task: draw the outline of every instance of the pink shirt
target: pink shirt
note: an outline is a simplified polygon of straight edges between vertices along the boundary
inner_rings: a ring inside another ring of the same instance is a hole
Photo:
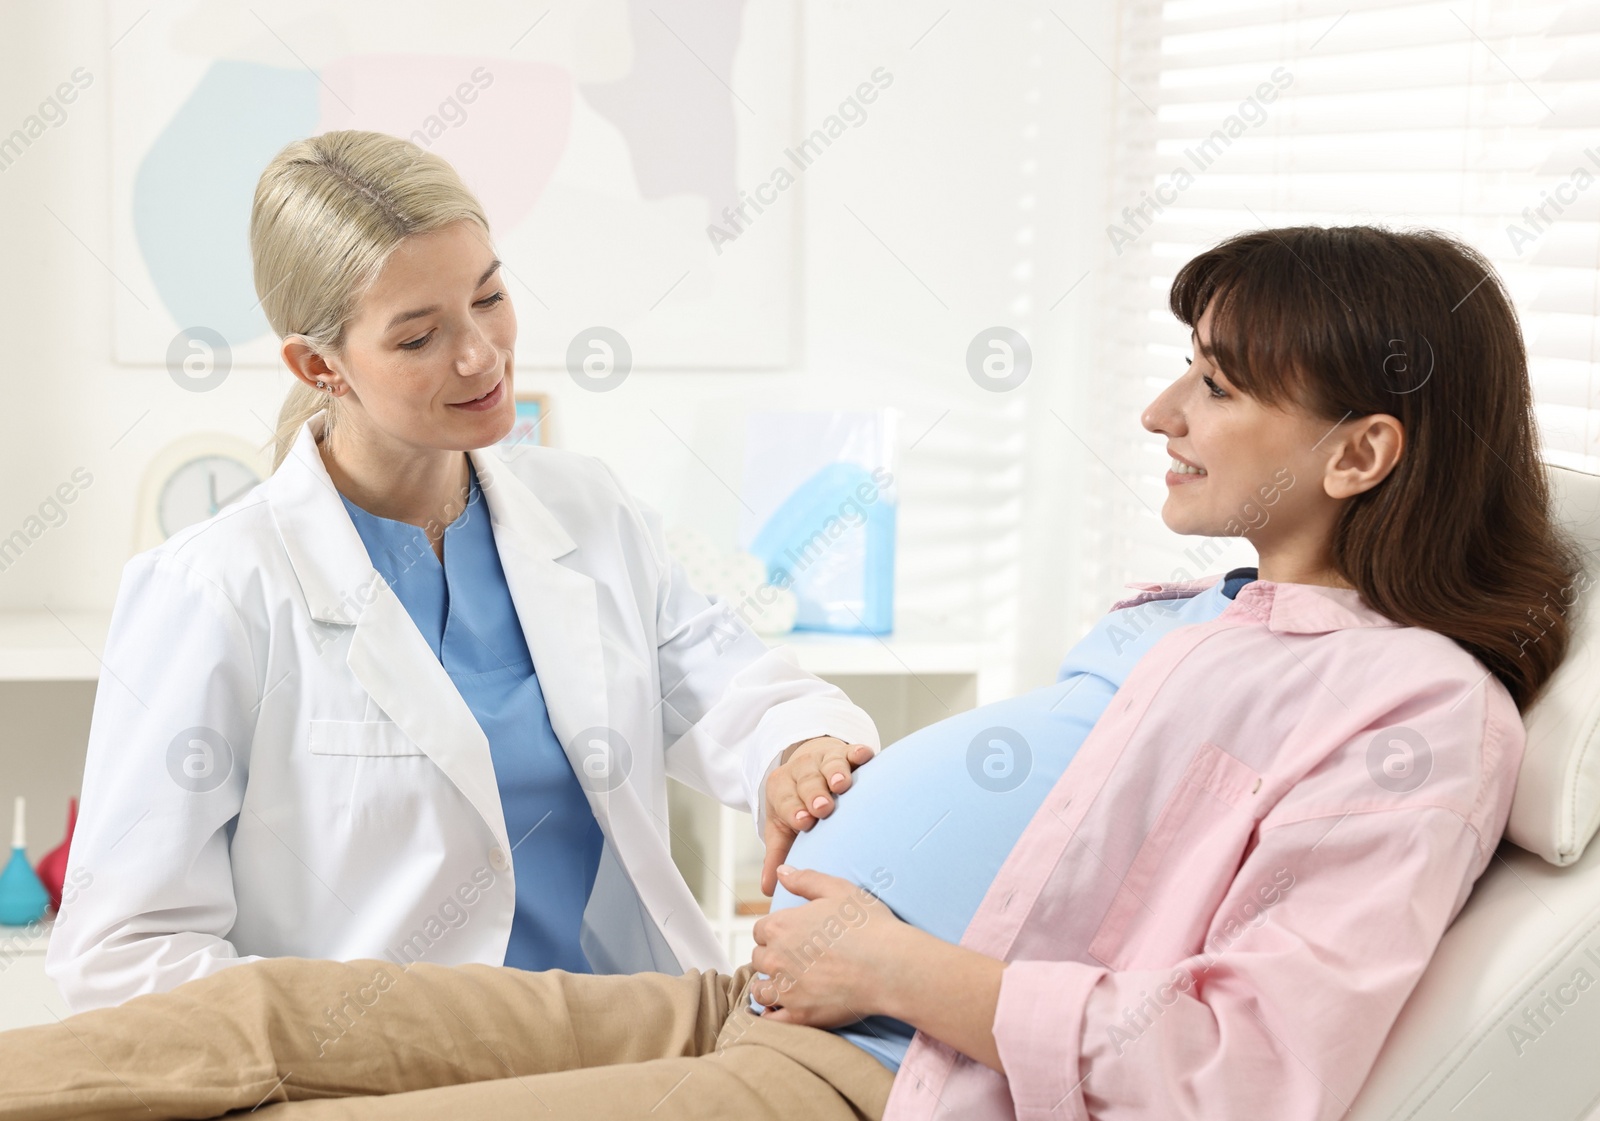
[[[1353,590],[1257,580],[1245,586],[1219,618],[1166,635],[1139,661],[1013,849],[961,940],[966,948],[1007,961],[993,1028],[1005,1077],[919,1032],[895,1080],[883,1121],[954,1117],[1109,1121],[1256,1118],[1309,1121],[1343,1115],[1366,1078],[1390,1027],[1493,852],[1506,823],[1525,738],[1520,716],[1504,686],[1473,657],[1439,633],[1399,625],[1367,607]],[[1193,595],[1219,577],[1172,584],[1136,584],[1143,594],[1114,606]]]

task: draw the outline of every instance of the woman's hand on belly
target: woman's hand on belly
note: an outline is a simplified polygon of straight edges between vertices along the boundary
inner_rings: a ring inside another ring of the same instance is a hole
[[[750,996],[771,1010],[766,1014],[773,1019],[823,1028],[840,1026],[882,1012],[881,980],[892,964],[906,933],[918,934],[870,892],[841,878],[784,865],[778,870],[785,888],[810,902],[767,914],[755,923],[752,964],[769,979],[753,981]]]
[[[761,879],[761,891],[771,897],[777,883],[776,870],[786,857],[798,833],[812,828],[818,820],[833,813],[834,796],[851,787],[851,771],[873,758],[873,748],[859,744],[851,745],[836,737],[826,736],[803,741],[786,749],[781,763],[768,778],[766,789],[765,857]]]
[[[785,865],[779,871],[785,889],[810,902],[766,915],[755,923],[752,963],[768,980],[754,979],[749,995],[769,1009],[764,1015],[777,1020],[822,1028],[839,1027],[875,1014],[898,1018],[1004,1074],[992,1029],[1005,962],[947,942],[903,922],[877,897],[843,879]]]

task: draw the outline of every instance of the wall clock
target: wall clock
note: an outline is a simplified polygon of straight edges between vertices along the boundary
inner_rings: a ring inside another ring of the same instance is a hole
[[[199,433],[179,439],[160,451],[147,468],[140,490],[134,552],[141,552],[158,545],[182,529],[205,520],[248,493],[269,474],[265,453],[240,438],[220,433]]]

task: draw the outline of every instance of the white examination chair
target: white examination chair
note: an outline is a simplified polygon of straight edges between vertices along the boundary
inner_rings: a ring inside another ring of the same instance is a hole
[[[1560,520],[1587,551],[1587,584],[1570,610],[1575,620],[1573,649],[1545,694],[1525,716],[1528,738],[1506,836],[1393,1027],[1369,1079],[1346,1116],[1357,1121],[1600,1121],[1600,844],[1589,844],[1600,822],[1600,585],[1600,477],[1551,466],[1549,471]],[[1315,1072],[1316,1056],[1299,1056]],[[1514,552],[1522,544],[1507,540],[1503,547]]]

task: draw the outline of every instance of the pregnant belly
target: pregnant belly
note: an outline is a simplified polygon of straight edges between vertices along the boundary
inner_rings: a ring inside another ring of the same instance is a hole
[[[999,869],[1115,691],[1107,681],[1085,674],[943,720],[906,736],[855,772],[851,788],[839,797],[833,814],[797,837],[788,857],[789,864],[845,878],[873,892],[905,921],[950,942],[958,942]],[[772,910],[804,903],[779,886],[773,897]]]
[[[904,737],[854,773],[852,787],[839,797],[833,814],[796,838],[787,863],[844,878],[873,892],[903,920],[946,941],[958,943],[1005,859],[1114,693],[1116,687],[1096,676],[1080,673],[1054,685],[952,717]],[[897,1072],[915,1033],[912,1025],[880,1015],[833,1030]],[[779,885],[771,902],[773,911],[804,903]]]

